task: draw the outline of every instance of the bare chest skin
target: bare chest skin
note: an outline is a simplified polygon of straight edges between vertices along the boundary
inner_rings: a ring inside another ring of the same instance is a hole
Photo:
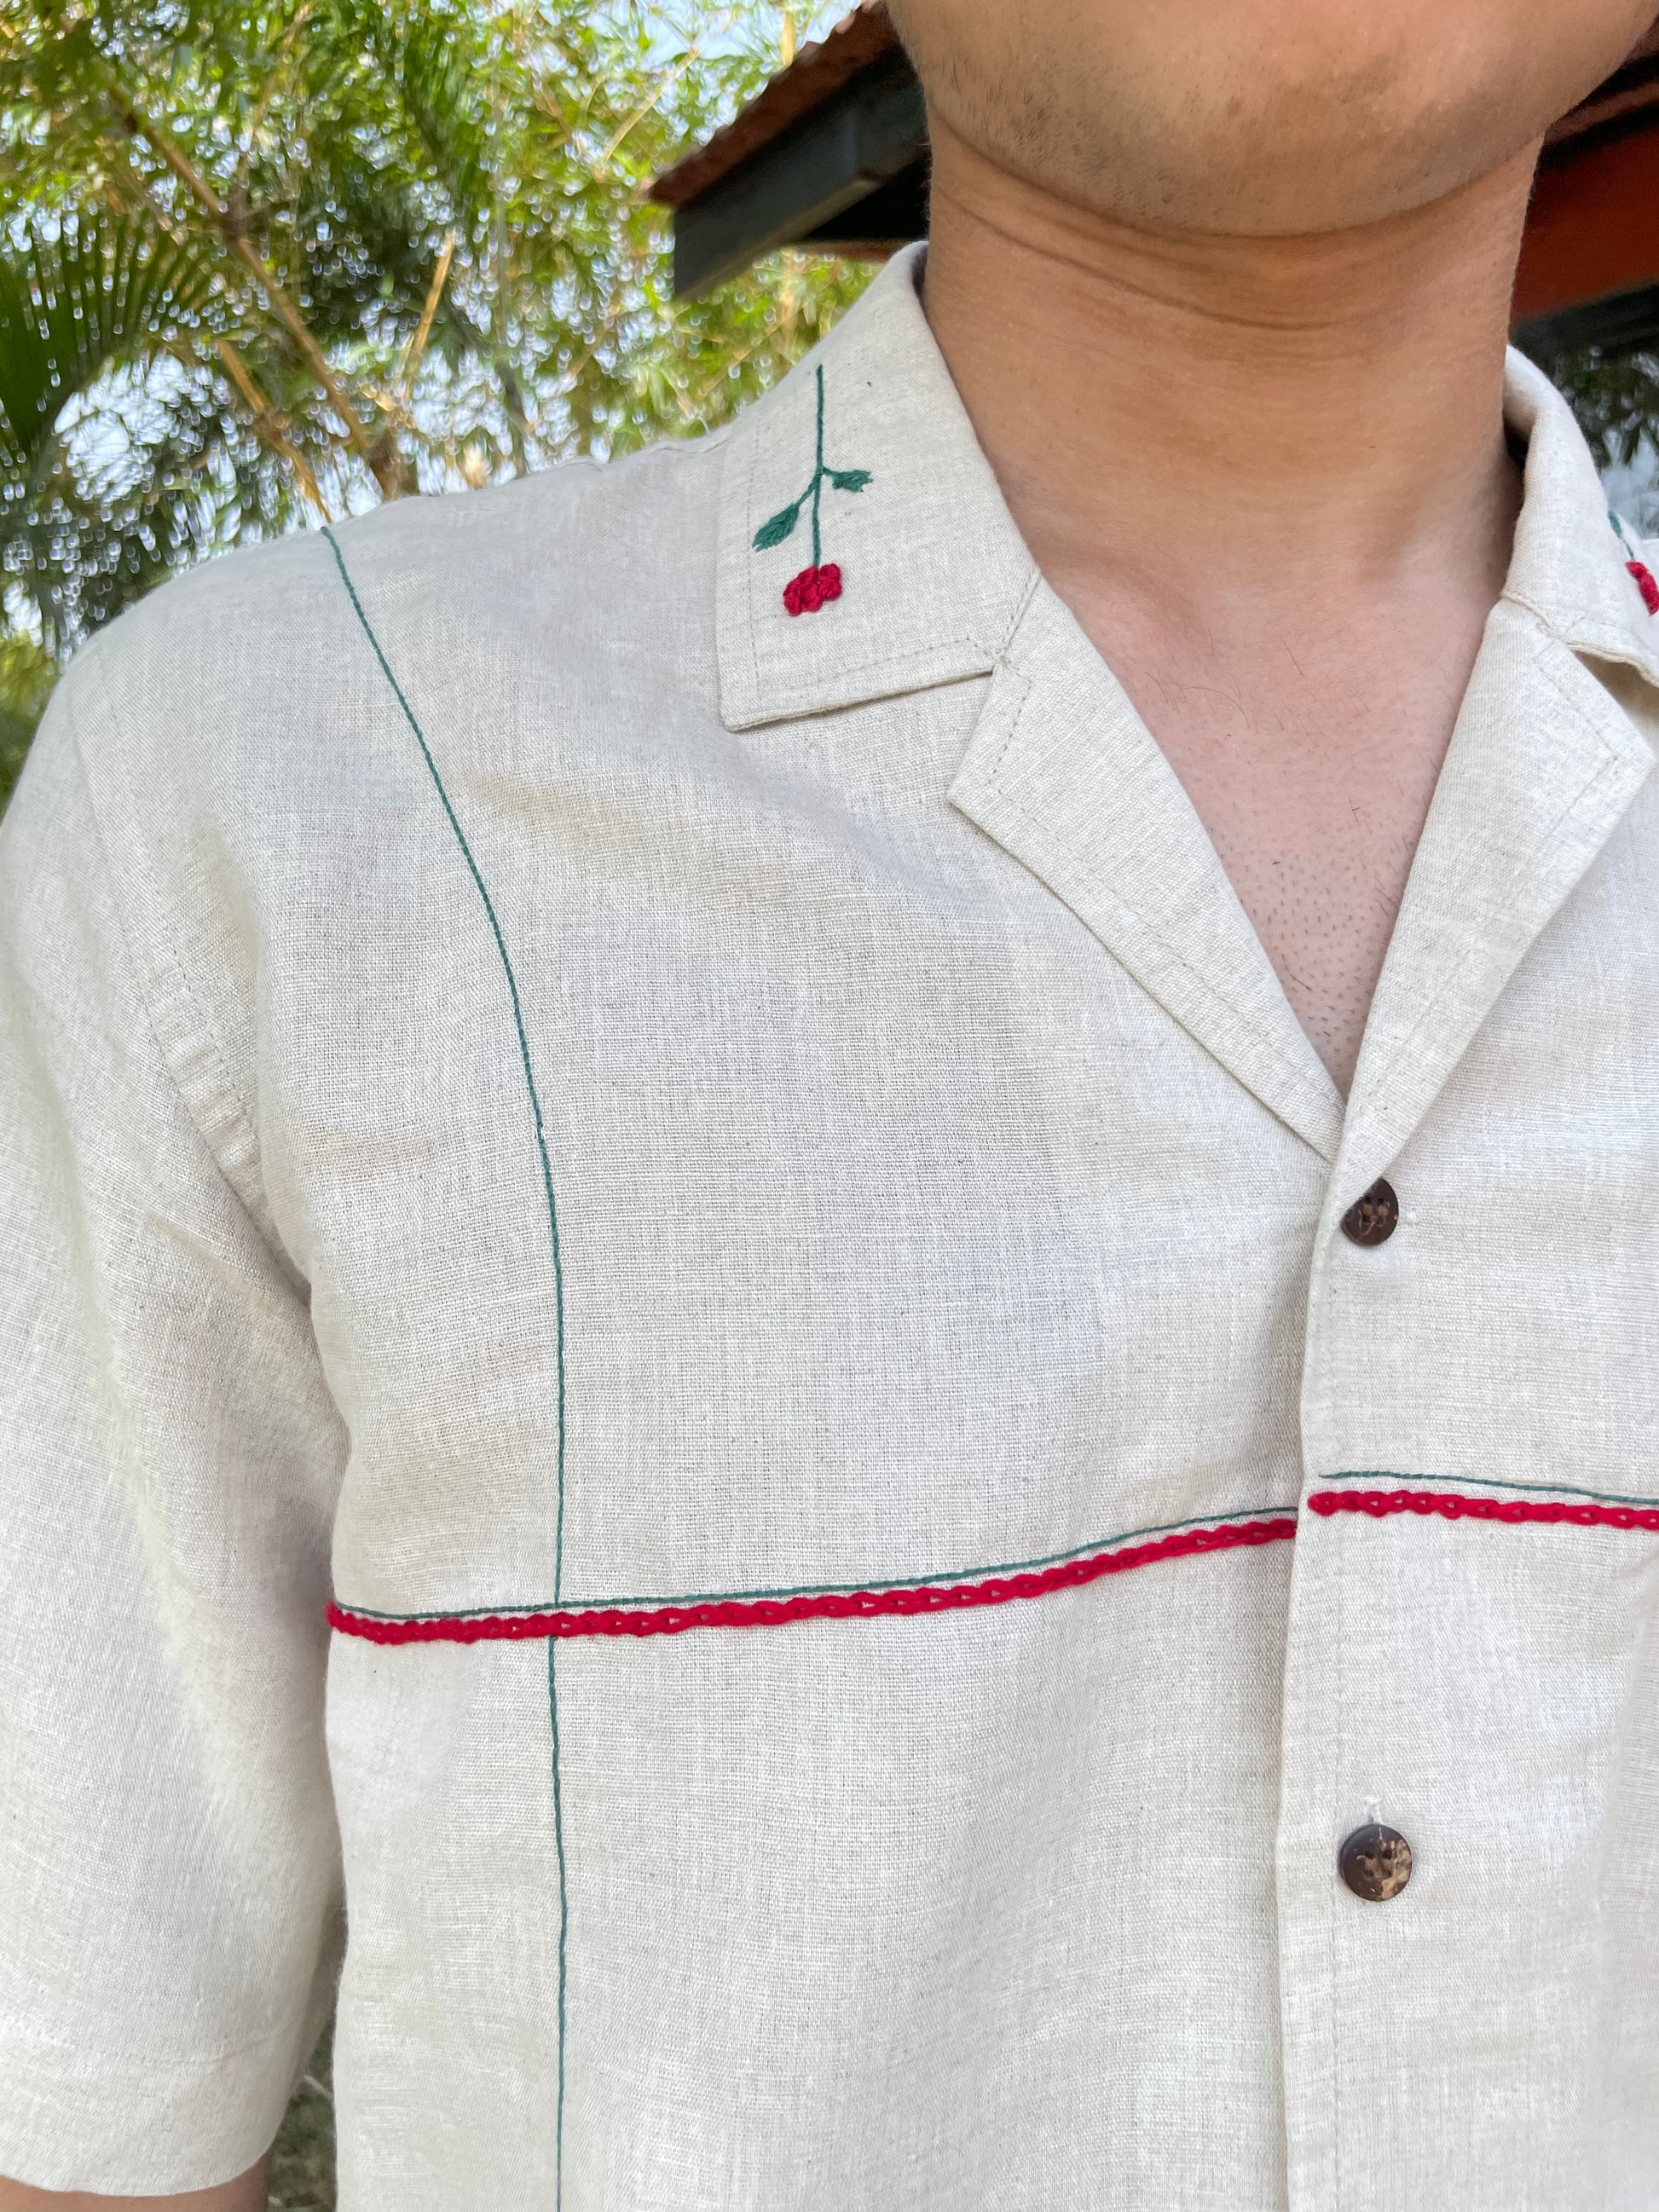
[[[1233,605],[1213,625],[1164,628],[1145,606],[1079,592],[1073,605],[1173,767],[1266,951],[1293,1012],[1345,1097],[1352,1081],[1368,1013],[1491,602],[1478,591],[1464,597],[1427,580],[1345,603]]]

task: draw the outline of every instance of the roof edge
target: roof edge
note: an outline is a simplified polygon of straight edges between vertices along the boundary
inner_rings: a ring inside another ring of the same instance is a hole
[[[900,47],[884,0],[862,0],[819,40],[804,45],[789,64],[777,72],[733,119],[653,181],[647,197],[653,203],[676,210],[699,197],[802,117],[814,111],[870,64]]]

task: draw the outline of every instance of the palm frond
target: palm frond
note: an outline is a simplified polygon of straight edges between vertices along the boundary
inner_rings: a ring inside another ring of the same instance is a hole
[[[104,378],[78,407],[68,410],[27,472],[0,464],[0,564],[11,604],[25,605],[45,645],[55,653],[74,645],[179,567],[228,543],[278,532],[295,521],[299,495],[290,471],[238,417],[227,414],[218,379],[210,368],[167,357]]]
[[[482,217],[491,201],[489,90],[495,73],[489,43],[477,11],[442,5],[386,5],[384,0],[331,0],[329,19],[316,42],[313,67],[327,73],[340,106],[357,104],[341,95],[347,76],[362,77],[364,59],[370,64],[372,94],[389,100],[398,125],[412,135],[411,154],[416,155],[447,200],[449,217],[467,231]]]
[[[21,226],[0,253],[0,459],[26,474],[32,471],[65,407],[112,369],[155,349],[163,337],[198,319],[212,293],[211,271],[190,250],[131,220],[116,220],[84,210]]]

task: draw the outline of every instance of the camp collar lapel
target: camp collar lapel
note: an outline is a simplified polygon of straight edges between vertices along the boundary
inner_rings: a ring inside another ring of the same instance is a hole
[[[923,248],[897,254],[827,338],[728,434],[720,495],[718,640],[722,719],[733,730],[836,708],[988,672],[1036,574],[925,319],[916,290]],[[839,598],[791,613],[785,593],[792,580],[813,566],[838,569]],[[814,559],[812,486],[821,453],[824,473],[817,484],[821,559]]]
[[[1043,880],[1190,1036],[1325,1159],[1334,1158],[1343,1112],[1339,1094],[1298,1022],[1188,795],[1133,704],[1058,595],[1042,583],[1033,592],[993,677],[984,709],[949,792],[951,801]]]
[[[1524,501],[1504,593],[1492,611],[1426,821],[1370,1012],[1350,1099],[1333,1206],[1346,1202],[1383,1171],[1419,1123],[1525,954],[1592,865],[1652,769],[1650,746],[1595,672],[1595,663],[1620,663],[1659,684],[1659,634],[1608,520],[1596,470],[1565,401],[1522,356],[1510,355],[1506,416],[1527,443]]]
[[[921,249],[899,255],[821,347],[728,434],[720,519],[719,648],[723,719],[737,729],[989,674],[980,717],[947,796],[957,808],[1047,884],[1200,1045],[1338,1171],[1333,1199],[1380,1174],[1421,1119],[1521,958],[1594,860],[1652,767],[1649,746],[1588,664],[1621,662],[1659,684],[1659,636],[1605,515],[1595,471],[1566,404],[1522,356],[1510,355],[1505,408],[1528,445],[1525,498],[1506,590],[1491,619],[1414,864],[1370,1020],[1347,1111],[1296,1018],[1181,783],[1106,665],[1030,560],[927,326],[916,293]],[[784,589],[804,568],[838,567],[840,597],[790,613]],[[819,461],[823,421],[821,482],[819,559],[814,562],[809,491]]]
[[[816,353],[735,428],[727,445],[720,525],[720,661],[724,720],[743,728],[970,678],[993,675],[971,742],[947,795],[958,810],[1036,875],[1196,1039],[1325,1158],[1335,1156],[1341,1102],[1295,1018],[1183,789],[1114,678],[1056,595],[1036,574],[925,320],[916,293],[920,253],[899,256]],[[783,525],[817,467],[818,370],[823,372],[825,467],[869,477],[857,490],[821,485],[821,560],[840,568],[841,596],[814,611],[788,613],[784,587],[813,561],[808,506]]]

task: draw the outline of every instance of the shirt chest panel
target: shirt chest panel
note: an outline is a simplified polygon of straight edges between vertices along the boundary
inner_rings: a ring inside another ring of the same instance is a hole
[[[327,911],[337,1006],[327,1031],[294,1024],[266,1084],[313,1254],[313,1314],[354,1443],[337,1534],[337,1580],[386,1607],[535,1601],[551,1572],[561,1400],[550,1234],[523,1060],[533,1069],[556,1212],[562,1301],[566,1591],[617,1599],[990,1568],[1205,1515],[1292,1502],[1302,1300],[1325,1167],[1191,1040],[1039,883],[943,804],[939,767],[961,731],[937,711],[918,736],[933,752],[873,805],[854,716],[837,758],[741,757],[634,769],[624,795],[611,765],[509,811],[497,775],[457,786],[513,967],[524,1045],[473,884],[413,816],[366,884],[345,867]]]
[[[1652,1312],[1644,1219],[1656,1157],[1641,1040],[1656,1035],[1643,813],[1538,945],[1401,1162],[1405,1230],[1379,1252],[1333,1248],[1304,1379],[1307,1279],[1328,1170],[1131,978],[1045,886],[940,803],[977,686],[787,734],[669,732],[658,746],[572,748],[544,784],[488,759],[453,776],[515,985],[423,790],[368,867],[342,865],[306,957],[331,976],[331,1019],[284,1033],[270,1085],[317,1255],[314,1312],[355,1447],[336,1540],[340,1582],[385,1609],[541,1602],[556,1562],[564,1590],[601,1601],[904,1578],[1013,1565],[1196,1516],[1293,1504],[1309,1464],[1479,1477],[1498,1456],[1550,1483],[1584,1481],[1643,1427],[1625,1377]],[[560,1246],[556,1279],[526,1061],[536,1079]]]

